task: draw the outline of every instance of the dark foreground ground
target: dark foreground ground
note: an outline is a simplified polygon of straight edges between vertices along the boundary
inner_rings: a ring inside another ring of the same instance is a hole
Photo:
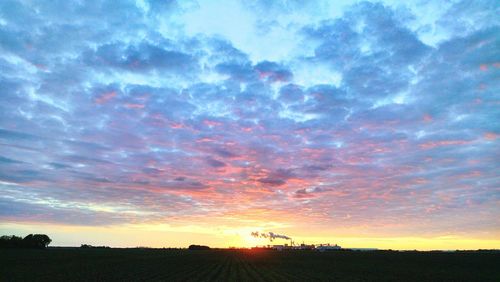
[[[500,281],[500,253],[440,253],[418,252],[354,252],[340,251],[323,253],[310,251],[268,251],[212,250],[206,251],[127,249],[63,249],[56,248],[44,250],[0,250],[0,281],[152,281],[156,280],[167,281],[352,281]]]

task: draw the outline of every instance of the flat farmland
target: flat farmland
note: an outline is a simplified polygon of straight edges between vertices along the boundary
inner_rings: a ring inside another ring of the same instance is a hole
[[[0,250],[0,281],[500,281],[500,253],[488,252],[395,252],[378,251],[370,252],[336,251],[330,252],[298,251],[242,250],[212,250],[200,251],[149,249],[90,249],[68,248],[50,248],[46,250]]]

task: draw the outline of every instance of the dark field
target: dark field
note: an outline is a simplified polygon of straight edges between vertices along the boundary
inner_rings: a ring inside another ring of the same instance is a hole
[[[349,281],[500,281],[500,253],[484,253],[476,252],[454,253],[406,252],[358,252],[340,251],[323,253],[311,251],[282,251],[211,250],[205,251],[138,249],[62,249],[55,248],[44,250],[0,250],[0,281],[148,281],[152,280],[173,281]]]

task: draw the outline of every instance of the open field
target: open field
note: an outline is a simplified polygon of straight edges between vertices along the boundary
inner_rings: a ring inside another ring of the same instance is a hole
[[[309,251],[283,251],[217,250],[199,251],[148,249],[77,249],[50,248],[46,250],[0,250],[0,281],[146,281],[154,280],[175,281],[308,281],[313,280],[332,281],[500,281],[500,253],[482,253],[478,252],[462,253],[398,252],[359,252],[337,251],[324,253]]]

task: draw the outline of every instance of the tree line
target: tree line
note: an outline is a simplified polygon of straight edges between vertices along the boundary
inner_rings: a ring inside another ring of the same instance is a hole
[[[13,235],[9,236],[5,235],[0,237],[0,248],[20,248],[41,249],[45,249],[52,241],[48,235],[42,234],[30,234],[22,238],[23,237]]]

